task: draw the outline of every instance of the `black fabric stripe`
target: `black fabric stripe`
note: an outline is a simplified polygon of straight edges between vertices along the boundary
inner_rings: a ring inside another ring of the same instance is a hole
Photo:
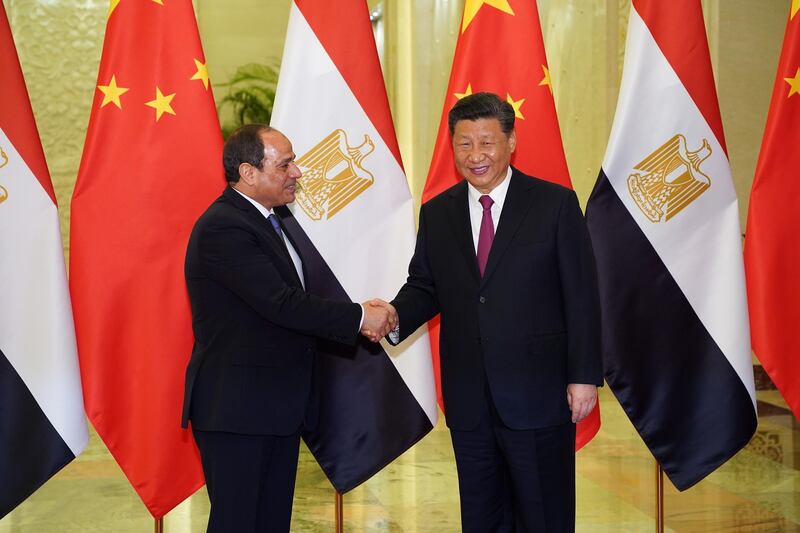
[[[430,421],[382,347],[362,338],[358,347],[349,347],[334,343],[320,343],[316,367],[320,407],[318,423],[312,431],[305,432],[303,437],[321,467],[337,490],[344,493],[358,486],[412,446],[432,429]],[[292,241],[302,258],[306,272],[306,285],[313,294],[337,300],[351,300],[311,241],[288,210],[277,210]]]
[[[39,406],[31,393],[5,355],[0,350],[0,518],[6,515],[35,491],[59,470],[75,458],[71,451]]]
[[[615,192],[602,170],[587,205],[587,221],[597,262],[602,311],[604,377],[637,430],[676,488],[683,491],[701,480],[744,447],[755,432],[757,420],[750,396],[733,368],[710,336],[672,276]]]

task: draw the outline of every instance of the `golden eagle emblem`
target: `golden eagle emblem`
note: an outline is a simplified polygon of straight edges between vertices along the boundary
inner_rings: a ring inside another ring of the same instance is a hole
[[[374,142],[365,134],[363,143],[355,147],[349,145],[344,130],[336,129],[295,162],[304,174],[298,181],[299,186],[296,197],[297,203],[312,220],[330,219],[365,190],[373,184],[375,177],[362,166],[364,159],[374,151]]]
[[[0,146],[0,168],[2,168],[8,164],[8,157],[4,150]],[[0,184],[0,204],[7,200],[8,196],[8,191]]]
[[[699,169],[699,165],[711,155],[712,151],[707,139],[703,139],[702,146],[694,152],[688,151],[686,140],[683,135],[677,134],[634,167],[638,172],[630,174],[627,181],[630,194],[644,215],[653,222],[668,221],[696,199],[711,186],[711,179]]]

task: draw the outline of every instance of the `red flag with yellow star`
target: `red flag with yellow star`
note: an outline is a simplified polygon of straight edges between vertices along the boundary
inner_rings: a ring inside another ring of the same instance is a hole
[[[192,347],[191,315],[182,271],[186,244],[193,223],[225,186],[221,163],[222,139],[191,0],[112,0],[97,84],[85,146],[72,201],[70,279],[86,410],[89,418],[152,515],[158,519],[203,485],[201,466],[191,433],[180,428],[184,373]]]
[[[516,115],[515,127],[518,148],[512,157],[512,165],[527,174],[572,188],[561,139],[537,8],[535,0],[466,0],[461,26],[434,152],[422,198],[423,203],[463,179],[456,171],[446,115],[458,99],[475,92],[491,92],[504,97],[514,107]],[[576,450],[587,443],[600,428],[599,406],[577,428]],[[430,323],[430,335],[439,402],[442,406],[439,363],[439,317]]]
[[[800,419],[800,340],[795,331],[800,319],[800,229],[796,216],[800,209],[800,180],[798,176],[800,159],[800,76],[800,0],[793,0],[784,40],[760,154],[751,191],[745,241],[745,266],[753,350],[772,380],[783,395],[796,418]]]

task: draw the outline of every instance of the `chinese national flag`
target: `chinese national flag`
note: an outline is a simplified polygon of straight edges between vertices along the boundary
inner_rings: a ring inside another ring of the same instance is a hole
[[[183,272],[186,244],[193,223],[224,187],[221,159],[222,140],[191,0],[122,1],[112,0],[97,84],[81,165],[72,201],[70,279],[86,409],[88,417],[153,516],[158,519],[203,485],[202,469],[191,433],[180,428],[184,373],[192,347],[191,319]]]
[[[772,380],[781,392],[796,418],[800,419],[800,339],[795,332],[800,318],[800,226],[797,217],[800,205],[800,106],[800,0],[793,0],[784,40],[760,154],[751,191],[744,249],[752,344],[755,353]]]
[[[477,92],[492,92],[506,98],[516,111],[515,125],[518,148],[512,158],[512,165],[527,174],[572,188],[561,139],[537,8],[535,0],[466,0],[460,31],[435,147],[422,198],[423,203],[455,184],[463,178],[456,172],[446,115],[459,98]],[[600,428],[599,408],[597,407],[577,428],[576,450],[587,443]],[[442,406],[439,361],[439,317],[430,322],[430,335],[439,402]]]

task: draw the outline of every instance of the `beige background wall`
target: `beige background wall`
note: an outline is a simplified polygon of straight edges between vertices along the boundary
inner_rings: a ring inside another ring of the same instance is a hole
[[[107,7],[106,0],[4,0],[11,23],[51,172],[53,176],[67,235],[69,199],[77,172],[101,50]],[[574,184],[583,203],[588,196],[602,160],[616,102],[629,6],[629,0],[538,0],[567,158]],[[385,79],[412,191],[417,199],[424,183],[450,69],[463,0],[369,0],[370,7],[379,11]],[[752,179],[790,0],[707,0],[703,3],[732,167],[744,222],[749,188]],[[227,81],[237,66],[250,62],[277,63],[281,58],[290,0],[194,0],[212,83]]]

